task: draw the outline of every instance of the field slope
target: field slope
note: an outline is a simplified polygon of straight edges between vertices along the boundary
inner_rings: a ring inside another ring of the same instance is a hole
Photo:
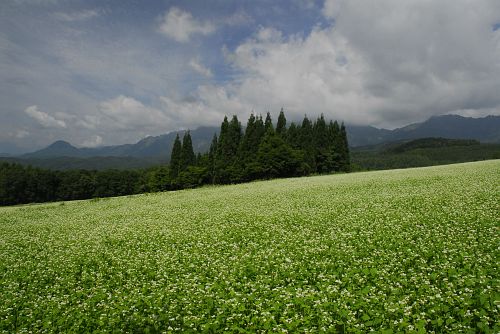
[[[0,332],[112,332],[204,331],[209,332],[298,332],[319,331],[363,333],[372,329],[384,333],[409,332],[499,332],[500,160],[446,166],[290,179],[98,200],[0,208]]]

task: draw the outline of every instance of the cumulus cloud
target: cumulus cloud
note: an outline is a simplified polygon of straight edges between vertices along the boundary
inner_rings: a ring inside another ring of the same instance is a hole
[[[66,128],[66,123],[62,120],[57,119],[45,112],[38,110],[38,108],[36,104],[25,109],[24,112],[28,115],[34,119],[41,125],[44,127],[49,128]]]
[[[123,130],[135,130],[148,128],[155,129],[159,127],[164,127],[171,121],[161,110],[152,107],[146,106],[141,102],[131,97],[121,95],[117,97],[100,103],[99,108],[102,117],[97,117],[93,119],[89,118],[85,121],[91,121],[93,120],[99,123],[103,121],[102,118],[105,118],[104,122],[108,127]]]
[[[202,75],[208,78],[212,77],[213,75],[211,70],[203,65],[197,60],[195,59],[191,59],[189,63],[189,65],[193,70]]]
[[[492,28],[500,16],[500,6],[491,1],[424,1],[416,0],[403,2],[395,0],[368,2],[359,0],[349,1],[326,1],[323,10],[325,17],[335,19],[330,26],[314,28],[307,36],[297,35],[286,36],[276,28],[262,27],[251,37],[230,51],[226,50],[227,58],[238,73],[238,80],[222,86],[205,87],[197,92],[198,103],[208,110],[230,110],[229,105],[234,108],[232,113],[243,112],[248,115],[249,110],[277,110],[283,105],[294,119],[306,113],[312,116],[321,114],[356,124],[368,124],[391,127],[422,120],[433,115],[467,110],[467,114],[480,116],[488,112],[500,114],[500,31]],[[207,91],[220,92],[212,95],[203,94]]]
[[[109,16],[109,25],[96,25],[90,20],[105,12],[79,11],[77,6],[54,14],[52,6],[42,13],[57,20],[48,20],[35,31],[26,31],[24,19],[37,21],[41,12],[5,8],[0,35],[0,90],[4,104],[2,112],[9,120],[0,124],[0,136],[18,139],[14,129],[27,129],[30,133],[22,141],[36,143],[61,138],[97,146],[99,135],[105,144],[133,142],[145,134],[158,134],[182,128],[194,128],[201,125],[218,125],[224,115],[237,114],[244,123],[250,112],[277,112],[284,106],[288,118],[298,120],[306,113],[312,118],[320,114],[350,123],[392,127],[423,120],[432,115],[455,113],[472,116],[500,113],[500,2],[491,0],[382,0],[374,1],[352,0],[293,0],[291,8],[300,8],[305,18],[289,24],[269,11],[251,7],[231,15],[201,18],[177,7],[170,8],[154,23],[158,33],[151,32],[147,24],[134,25],[129,34],[122,34],[122,24],[134,24]],[[45,113],[35,105],[19,113],[31,99],[51,112]],[[207,36],[218,31],[217,38],[201,39],[195,44],[186,43],[200,36]],[[52,131],[39,131],[30,118]],[[297,13],[277,5],[282,14]],[[60,25],[61,21],[80,23],[76,25]],[[180,43],[165,43],[164,36]],[[152,21],[159,14],[155,11],[150,11]]]
[[[197,34],[206,35],[213,33],[216,29],[215,25],[210,22],[202,22],[194,18],[191,13],[182,10],[176,7],[172,7],[163,17],[159,28],[160,32],[166,36],[173,39],[178,42],[188,42],[192,36]]]
[[[326,16],[335,18],[335,33],[346,39],[352,48],[364,61],[369,71],[364,74],[362,89],[364,93],[381,100],[383,104],[372,112],[385,120],[403,120],[413,113],[422,118],[432,115],[462,109],[484,109],[499,108],[500,102],[496,92],[500,89],[500,72],[499,33],[492,30],[492,26],[500,17],[500,3],[486,0],[470,1],[465,0],[421,1],[417,0],[405,1],[389,0],[373,2],[360,1],[326,0],[323,12]]]

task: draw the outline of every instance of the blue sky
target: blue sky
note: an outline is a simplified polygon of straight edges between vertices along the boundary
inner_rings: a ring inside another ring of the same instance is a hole
[[[0,5],[0,152],[28,151],[45,146],[60,138],[78,146],[96,146],[134,142],[148,135],[156,135],[180,129],[219,124],[224,115],[236,114],[244,124],[250,112],[275,114],[284,106],[289,119],[300,119],[305,113],[314,118],[320,114],[349,123],[393,127],[425,119],[433,115],[455,113],[476,117],[500,113],[500,2],[492,0],[396,1],[329,0],[249,1],[88,1],[66,0],[3,0]]]

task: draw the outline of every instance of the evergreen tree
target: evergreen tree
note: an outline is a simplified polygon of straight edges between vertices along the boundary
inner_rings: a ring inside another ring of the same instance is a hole
[[[246,124],[245,132],[241,141],[239,152],[239,159],[247,160],[252,153],[255,153],[259,147],[255,148],[254,146],[254,142],[256,135],[256,118],[252,112]]]
[[[180,159],[179,168],[180,172],[186,170],[188,166],[192,166],[195,165],[196,159],[196,157],[193,150],[192,141],[189,130],[184,134],[182,145]]]
[[[170,177],[172,180],[176,178],[177,177],[180,170],[181,159],[182,149],[182,145],[178,133],[175,138],[170,158]]]
[[[227,178],[226,175],[226,169],[228,161],[227,160],[227,150],[228,152],[227,145],[228,140],[229,123],[226,115],[221,125],[217,147],[217,151],[214,164],[215,168],[214,179],[214,183],[225,183]]]
[[[231,120],[229,124],[228,135],[229,140],[228,143],[228,150],[227,154],[229,158],[230,161],[234,161],[236,157],[240,143],[242,135],[241,124],[238,119],[236,115],[234,115]]]
[[[272,125],[272,120],[271,116],[269,112],[267,112],[267,113],[264,125],[265,125],[265,131],[266,133],[269,129],[273,129],[274,132],[273,123]]]
[[[259,149],[259,146],[265,132],[265,127],[261,116],[255,117],[252,113],[246,127],[244,135],[241,142],[240,149],[238,154],[239,158],[239,165],[241,176],[241,180],[245,180],[247,181],[255,179],[259,177],[261,173],[261,168],[257,160],[257,153]]]
[[[332,159],[331,171],[341,171],[341,162],[342,158],[341,153],[341,149],[342,145],[340,135],[340,128],[337,121],[330,121],[328,128],[328,136],[330,144],[330,152]]]
[[[340,128],[340,140],[341,162],[341,170],[347,172],[350,170],[350,163],[349,150],[347,136],[346,129],[344,124],[343,122]]]
[[[283,138],[285,137],[286,133],[286,120],[283,109],[282,107],[278,118],[276,129],[276,133],[282,137]]]
[[[253,141],[255,146],[256,145],[258,147],[260,143],[261,140],[265,134],[265,126],[262,117],[262,115],[260,115],[256,118],[255,127],[255,138]]]
[[[120,171],[116,170],[92,171],[71,170],[62,172],[46,171],[31,167],[5,163],[0,163],[0,205],[59,200],[84,199],[99,196],[116,196],[147,191],[157,191],[191,187],[211,182],[223,183],[262,178],[283,177],[297,175],[306,175],[312,171],[311,166],[317,166],[318,172],[343,171],[350,171],[349,147],[345,125],[330,121],[327,127],[322,114],[313,125],[306,116],[301,126],[291,123],[284,137],[281,131],[286,128],[286,120],[284,114],[280,113],[276,133],[273,129],[270,114],[267,115],[265,125],[262,116],[250,116],[244,136],[241,132],[241,125],[235,115],[230,121],[225,117],[221,125],[220,137],[214,136],[208,152],[195,158],[191,137],[189,131],[185,133],[182,142],[177,134],[172,148],[170,166],[155,167],[144,171]]]
[[[220,128],[219,137],[217,148],[217,160],[221,160],[224,150],[225,150],[225,146],[228,139],[227,139],[229,127],[229,123],[227,117],[228,116],[225,116]]]
[[[262,140],[259,146],[259,150],[257,156],[261,174],[260,177],[266,178],[287,177],[299,174],[301,162],[301,154],[295,150],[292,149],[280,136],[276,134],[272,128],[269,128]]]
[[[230,138],[227,155],[228,159],[227,173],[229,178],[229,182],[241,182],[243,179],[243,169],[244,171],[243,165],[238,157],[239,156],[238,152],[239,152],[242,135],[241,124],[238,119],[236,115],[234,115],[231,120],[229,124],[228,138]]]
[[[300,137],[300,127],[296,127],[298,126],[293,122],[292,122],[286,133],[286,140],[288,144],[289,145],[294,149],[299,149],[301,148]]]
[[[332,159],[329,142],[328,134],[328,130],[323,114],[321,114],[320,118],[318,118],[313,127],[313,137],[315,156],[316,168],[319,173],[325,173],[329,172],[332,168]]]
[[[312,124],[306,115],[303,120],[302,124],[300,128],[300,144],[304,154],[304,161],[309,167],[310,171],[316,172],[314,141]]]
[[[215,165],[217,152],[218,148],[218,143],[217,136],[218,135],[214,134],[210,147],[208,155],[208,172],[210,180],[211,183],[215,183]]]
[[[221,126],[221,130],[218,145],[218,150],[216,158],[216,183],[227,183],[231,181],[231,175],[233,172],[233,165],[236,159],[241,137],[241,125],[236,116],[234,116],[229,123],[226,116]]]

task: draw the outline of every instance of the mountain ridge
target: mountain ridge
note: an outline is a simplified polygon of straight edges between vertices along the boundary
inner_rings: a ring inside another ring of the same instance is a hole
[[[351,147],[356,147],[380,144],[384,142],[431,137],[438,137],[454,139],[472,139],[488,143],[500,142],[500,116],[488,116],[481,118],[464,117],[457,115],[443,115],[441,116],[434,116],[423,122],[410,124],[393,130],[381,129],[371,126],[363,126],[347,125],[348,139]],[[67,157],[81,158],[100,157],[116,157],[149,158],[154,157],[168,160],[176,134],[182,136],[187,130],[180,130],[157,136],[148,136],[133,144],[127,144],[90,148],[86,147],[78,148],[65,141],[59,140],[40,150],[16,157],[20,158],[44,158]],[[195,152],[206,152],[209,148],[214,133],[218,133],[219,128],[204,126],[190,131]]]

